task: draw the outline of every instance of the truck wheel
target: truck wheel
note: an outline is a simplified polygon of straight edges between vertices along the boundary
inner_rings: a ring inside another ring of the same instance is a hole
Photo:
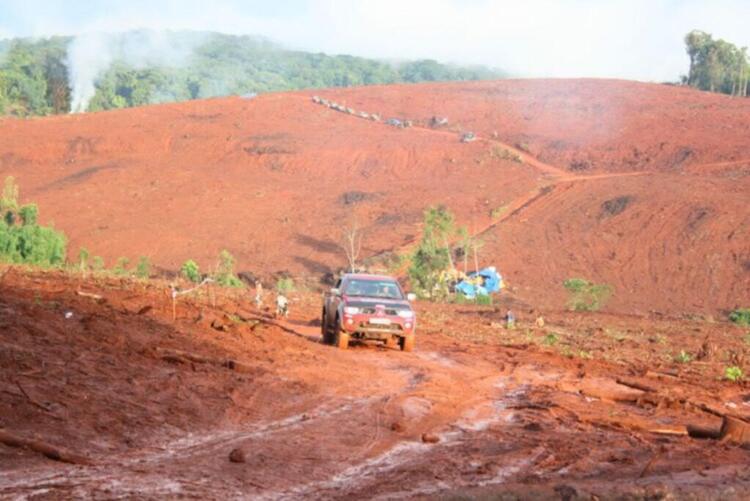
[[[413,335],[410,335],[399,338],[399,345],[402,351],[409,352],[413,351],[414,345],[415,340]]]
[[[340,349],[344,350],[348,349],[350,337],[349,333],[339,329],[336,338],[336,346]]]

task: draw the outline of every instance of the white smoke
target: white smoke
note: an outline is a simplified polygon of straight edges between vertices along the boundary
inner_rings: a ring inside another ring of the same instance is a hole
[[[110,34],[98,32],[85,33],[77,36],[70,42],[67,52],[67,64],[69,81],[71,88],[71,113],[82,112],[87,110],[90,101],[96,93],[96,84],[99,78],[103,76],[112,63],[120,62],[136,69],[142,69],[150,66],[179,67],[187,62],[197,46],[204,42],[207,34],[198,32],[182,32],[176,33],[168,31],[140,30],[131,32]]]

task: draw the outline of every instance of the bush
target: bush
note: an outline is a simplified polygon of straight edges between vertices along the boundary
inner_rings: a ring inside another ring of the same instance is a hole
[[[141,256],[138,261],[135,274],[138,278],[145,279],[149,279],[151,272],[151,265],[149,259],[145,256]]]
[[[411,265],[408,271],[412,286],[416,293],[422,297],[434,297],[438,295],[446,296],[448,292],[446,284],[440,284],[440,273],[450,268],[451,259],[448,239],[455,231],[453,215],[443,206],[429,208],[424,214],[424,227],[422,239],[418,247],[411,258]]]
[[[692,355],[683,350],[681,350],[679,354],[676,356],[674,358],[676,362],[684,364],[690,363],[693,359]]]
[[[51,228],[34,225],[18,226],[6,224],[3,220],[0,224],[0,260],[7,262],[29,264],[45,267],[64,265],[66,252],[67,240],[63,234]]]
[[[192,260],[187,260],[182,266],[180,270],[183,277],[192,282],[197,283],[201,282],[201,276],[200,272],[199,267],[196,262]]]
[[[112,271],[117,275],[123,276],[130,274],[127,268],[130,262],[128,258],[124,257],[118,258]]]
[[[105,266],[104,259],[100,256],[95,256],[92,258],[92,262],[91,267],[93,272],[98,273],[102,272],[105,268]]]
[[[78,260],[78,267],[81,272],[85,272],[88,268],[88,263],[90,255],[88,250],[82,247],[79,249]]]
[[[737,382],[743,379],[744,375],[742,369],[736,366],[725,367],[724,377],[728,380],[733,382]]]
[[[227,250],[222,250],[219,255],[219,265],[214,278],[219,285],[226,287],[233,287],[240,288],[244,287],[243,282],[235,275],[234,271],[235,259]]]
[[[295,289],[295,285],[291,277],[284,277],[278,279],[276,283],[276,290],[281,293],[291,292]]]
[[[38,208],[36,204],[28,204],[20,207],[19,213],[23,226],[32,226],[37,225],[38,215]]]
[[[563,285],[571,294],[568,304],[570,309],[574,311],[598,311],[607,301],[612,293],[612,288],[607,285],[594,284],[582,278],[572,278],[564,281]]]
[[[739,325],[744,326],[750,326],[750,308],[741,308],[737,309],[730,313],[729,317],[730,321]]]

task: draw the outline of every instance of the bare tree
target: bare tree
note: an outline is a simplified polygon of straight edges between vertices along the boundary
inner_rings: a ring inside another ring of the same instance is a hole
[[[362,247],[363,232],[356,219],[353,219],[350,224],[342,233],[342,241],[341,245],[346,255],[350,271],[355,272],[357,268],[357,261],[360,255]]]

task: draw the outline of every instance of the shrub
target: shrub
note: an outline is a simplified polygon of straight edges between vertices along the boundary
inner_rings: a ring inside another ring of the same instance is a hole
[[[734,310],[730,313],[729,317],[730,321],[739,325],[746,326],[750,326],[750,308],[742,308]]]
[[[413,288],[421,297],[433,297],[437,295],[447,295],[447,287],[441,287],[440,278],[440,273],[450,267],[451,262],[450,249],[448,245],[448,238],[455,232],[453,215],[443,206],[428,208],[424,214],[424,229],[422,239],[411,258],[411,265],[408,271]],[[437,290],[442,288],[446,290]]]
[[[78,266],[81,272],[85,272],[88,268],[88,263],[90,255],[88,250],[82,247],[79,249],[78,260]]]
[[[65,260],[67,241],[65,235],[51,228],[37,225],[38,209],[35,204],[25,205],[18,211],[18,187],[12,177],[7,177],[5,182],[0,202],[0,212],[4,213],[0,224],[0,261],[29,264],[46,267],[63,265]],[[15,224],[18,217],[19,212],[23,224],[19,226]]]
[[[737,382],[743,379],[744,375],[742,369],[737,366],[731,366],[725,368],[724,377],[728,380],[733,382]]]
[[[552,333],[550,333],[545,336],[542,340],[542,344],[548,346],[553,346],[557,344],[559,340],[556,334]]]
[[[607,301],[612,293],[612,288],[608,285],[595,284],[581,278],[572,278],[564,281],[563,285],[571,294],[568,304],[570,309],[574,311],[598,311]]]
[[[689,363],[693,360],[693,356],[682,349],[679,354],[676,356],[674,358],[676,362],[684,364]]]
[[[219,255],[219,265],[214,278],[219,285],[226,287],[233,287],[240,288],[244,287],[243,282],[235,275],[234,271],[235,259],[227,250],[222,250]]]
[[[94,256],[92,259],[91,267],[93,272],[98,273],[102,272],[105,268],[105,266],[104,259],[100,256]]]
[[[0,197],[0,212],[15,211],[18,209],[18,202],[19,190],[14,178],[15,177],[9,176],[5,178],[2,194]]]
[[[476,304],[479,305],[491,306],[493,304],[493,300],[491,295],[477,295],[475,301]]]
[[[130,274],[127,268],[130,262],[128,258],[124,257],[121,257],[117,259],[112,271],[116,274],[116,275],[123,276]]]
[[[51,228],[34,225],[19,226],[9,225],[3,221],[0,225],[0,260],[12,263],[23,263],[46,267],[64,265],[66,252],[67,240],[63,234]]]
[[[32,226],[37,225],[38,215],[38,208],[36,204],[28,204],[20,207],[19,213],[23,226]]]
[[[198,264],[192,260],[187,260],[182,266],[180,270],[183,277],[192,282],[197,283],[201,281],[201,276]]]
[[[292,292],[295,288],[295,286],[292,277],[284,277],[278,279],[276,283],[276,290],[281,293]]]
[[[141,256],[138,261],[135,274],[138,278],[145,279],[149,279],[151,272],[151,265],[149,259],[145,256]]]

